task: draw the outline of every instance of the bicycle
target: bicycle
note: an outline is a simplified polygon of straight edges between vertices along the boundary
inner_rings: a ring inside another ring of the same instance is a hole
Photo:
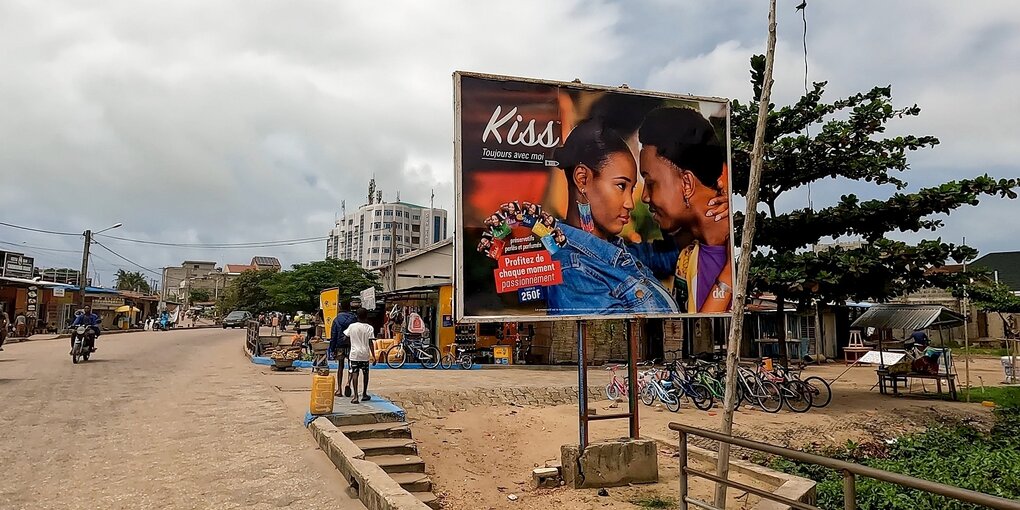
[[[473,355],[474,349],[463,348],[452,344],[450,347],[451,352],[444,354],[440,361],[441,367],[444,369],[450,369],[456,363],[463,369],[467,370],[473,368]],[[456,355],[452,353],[455,351]]]
[[[689,373],[678,363],[674,363],[670,368],[670,379],[676,391],[678,398],[687,398],[700,410],[709,410],[714,404],[714,399],[709,389],[702,384],[693,381]]]
[[[672,412],[678,412],[680,408],[680,401],[670,381],[660,381],[660,373],[651,370],[648,374],[650,379],[640,392],[641,399],[644,404],[650,406],[658,399]]]
[[[702,360],[694,360],[694,364],[687,367],[694,371],[693,377],[696,382],[705,386],[709,391],[714,399],[721,401],[725,398],[725,386],[724,382],[725,376],[725,371],[717,364],[710,363]]]
[[[776,383],[763,379],[756,373],[743,366],[738,366],[738,391],[739,397],[735,404],[735,408],[739,407],[742,400],[752,405],[756,404],[763,410],[770,413],[777,413],[782,407],[784,403],[782,391]]]
[[[832,393],[830,384],[822,378],[817,376],[811,376],[801,381],[800,376],[800,371],[793,371],[787,377],[801,382],[806,386],[806,390],[811,394],[812,406],[821,408],[825,407],[831,403]]]
[[[807,412],[812,406],[813,395],[810,389],[805,383],[792,376],[790,370],[784,370],[780,367],[776,367],[771,371],[765,370],[765,365],[763,363],[758,366],[758,376],[774,383],[779,387],[784,403],[790,410],[799,413]]]
[[[425,368],[434,369],[440,365],[442,357],[437,347],[430,345],[425,345],[417,343],[406,345],[408,342],[403,341],[390,347],[385,352],[386,365],[394,369],[401,368],[405,363],[409,357],[414,359],[422,364]]]

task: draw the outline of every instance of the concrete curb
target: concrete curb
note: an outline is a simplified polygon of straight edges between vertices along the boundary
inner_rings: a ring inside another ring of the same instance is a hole
[[[334,424],[324,417],[319,417],[312,422],[309,428],[320,447],[356,492],[362,503],[370,510],[430,510],[427,505],[405,490],[380,467],[372,462],[364,460],[364,452],[340,431]]]
[[[816,504],[816,481],[784,473],[740,459],[730,459],[730,471],[776,487],[772,493],[794,500],[810,504]],[[710,463],[714,465],[717,461],[718,457],[716,452],[693,445],[688,443],[688,454],[701,461]],[[791,507],[773,501],[762,500],[753,508],[757,510],[787,510]],[[660,436],[645,434],[645,438],[652,439],[671,448],[677,448],[678,439],[669,441]]]

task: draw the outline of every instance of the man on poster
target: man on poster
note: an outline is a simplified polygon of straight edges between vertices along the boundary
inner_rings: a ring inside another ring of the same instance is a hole
[[[725,150],[719,142],[711,125],[699,112],[686,108],[660,108],[649,113],[639,130],[640,150],[640,172],[644,180],[642,198],[666,238],[663,242],[629,245],[630,251],[652,269],[658,277],[673,276],[673,294],[681,311],[692,313],[716,313],[730,310],[732,303],[732,257],[730,251],[730,227],[728,222],[719,221],[727,217],[728,199]]]

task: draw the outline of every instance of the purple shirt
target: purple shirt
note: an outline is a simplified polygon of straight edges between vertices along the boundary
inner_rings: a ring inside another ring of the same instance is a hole
[[[697,304],[697,310],[701,310],[710,293],[712,288],[717,282],[722,269],[727,262],[728,250],[728,246],[711,246],[703,244],[699,246],[696,302]]]

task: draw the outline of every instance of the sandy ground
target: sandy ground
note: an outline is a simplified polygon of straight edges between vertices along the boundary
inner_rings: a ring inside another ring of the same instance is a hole
[[[95,357],[87,363],[71,365],[68,340],[43,340],[5,345],[0,355],[0,456],[4,472],[0,478],[0,509],[152,509],[239,508],[364,509],[361,503],[346,496],[346,483],[314,443],[301,421],[287,414],[276,391],[263,382],[241,351],[244,331],[212,329],[164,331],[101,336]]]
[[[523,408],[495,407],[475,408],[455,413],[449,417],[419,421],[412,425],[415,438],[419,443],[420,454],[427,464],[427,471],[437,485],[437,493],[443,500],[445,510],[544,508],[576,510],[593,508],[636,509],[635,501],[657,497],[676,501],[679,490],[677,483],[678,463],[671,449],[660,447],[659,460],[660,483],[607,489],[610,495],[601,498],[595,489],[575,490],[564,487],[531,489],[529,485],[532,469],[559,460],[558,445],[576,442],[576,409],[568,405],[551,408]],[[692,496],[710,499],[713,488],[709,483],[696,479],[691,482]],[[751,508],[758,498],[738,498],[742,493],[730,493],[728,508],[738,509]],[[626,425],[621,423],[616,426],[599,424],[603,437],[614,434],[618,437],[626,434]],[[742,481],[760,487],[766,486],[738,477]],[[693,464],[698,469],[710,469],[707,465]],[[516,502],[508,499],[511,494],[517,496]]]
[[[502,508],[638,508],[633,501],[657,496],[675,501],[677,497],[677,460],[669,446],[660,446],[660,480],[658,484],[611,489],[609,497],[598,497],[595,490],[529,489],[530,470],[559,458],[559,444],[577,443],[577,407],[571,404],[544,408],[466,406],[446,417],[420,420],[413,425],[414,435],[447,509]],[[914,395],[898,397],[882,396],[874,389],[874,370],[862,366],[843,373],[846,367],[833,364],[809,369],[808,374],[832,379],[843,374],[834,384],[834,398],[829,407],[799,414],[784,410],[774,415],[754,410],[739,411],[735,417],[735,434],[770,443],[800,448],[811,445],[829,445],[882,440],[917,430],[934,421],[967,420],[989,423],[991,411],[977,404],[934,400],[916,385]],[[677,436],[666,427],[673,421],[711,429],[719,428],[722,414],[718,407],[707,412],[686,407],[674,414],[659,406],[639,406],[642,436],[674,445]],[[593,422],[589,428],[593,440],[627,436],[626,420]],[[972,379],[1000,382],[1002,372],[996,359],[972,359]],[[757,501],[738,491],[730,491],[730,508],[750,508]],[[711,498],[712,485],[699,479],[691,483],[695,497]],[[592,405],[598,413],[619,412],[627,406],[603,401]],[[510,376],[514,372],[528,386],[535,378],[526,370],[515,370],[488,377]],[[560,384],[569,384],[575,374],[558,374]],[[590,379],[601,380],[607,376],[592,368]],[[520,497],[515,503],[506,498],[510,493]],[[696,441],[700,446],[715,447],[710,442]],[[389,373],[386,377],[396,377],[404,373]],[[736,454],[747,459],[748,451]],[[405,389],[407,380],[396,386]],[[407,375],[415,379],[425,374]]]
[[[477,406],[462,401],[448,417],[413,420],[412,428],[422,456],[447,509],[562,508],[570,510],[597,508],[640,508],[631,502],[656,496],[675,500],[677,496],[677,461],[668,445],[659,446],[660,484],[610,489],[608,497],[598,497],[595,490],[529,489],[531,469],[559,459],[559,446],[577,442],[577,405],[545,407]],[[876,378],[873,367],[856,367],[848,370],[841,362],[808,368],[803,376],[817,375],[833,381],[833,401],[828,407],[799,414],[784,410],[774,415],[746,408],[735,415],[735,435],[798,448],[813,445],[830,445],[886,439],[922,428],[933,421],[962,420],[990,423],[992,411],[977,404],[933,399],[934,385],[915,383],[910,394],[897,397],[880,395],[874,387]],[[467,371],[417,370],[373,370],[370,391],[376,393],[419,391],[426,396],[432,392],[491,387],[540,388],[577,385],[577,372],[568,368],[549,369],[514,367]],[[720,426],[721,412],[718,407],[706,412],[686,407],[674,414],[659,406],[639,406],[641,435],[674,445],[677,436],[666,427],[673,421],[716,430]],[[270,386],[277,388],[295,420],[308,408],[308,373],[278,373],[261,366],[259,370]],[[974,386],[1002,384],[1003,374],[997,358],[976,358],[971,360],[971,376]],[[627,436],[626,420],[593,422],[589,430],[593,441]],[[588,375],[590,385],[605,385],[611,376],[604,367],[591,367]],[[691,482],[695,496],[710,497],[711,484],[698,480]],[[611,408],[611,401],[592,402],[597,413],[619,412],[627,405]],[[754,499],[734,499],[742,494],[731,490],[731,509],[754,505]],[[957,367],[963,372],[963,359],[957,359]],[[695,441],[700,446],[715,447],[703,441]],[[518,497],[517,501],[508,500],[510,493]],[[747,451],[736,454],[747,458]]]

